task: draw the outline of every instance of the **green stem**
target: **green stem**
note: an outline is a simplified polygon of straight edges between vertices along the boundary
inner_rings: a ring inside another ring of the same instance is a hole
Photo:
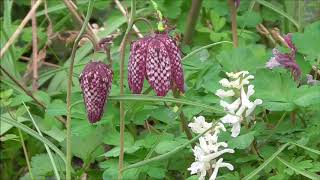
[[[128,21],[128,25],[125,33],[120,46],[120,95],[123,95],[124,93],[124,70],[125,52],[126,46],[129,35],[129,33],[133,25],[134,20],[135,18],[136,4],[135,0],[131,0],[131,13]],[[119,162],[118,179],[121,180],[122,180],[122,173],[124,154],[124,133],[125,125],[124,123],[125,119],[124,106],[123,101],[120,101],[120,149]]]
[[[32,175],[31,167],[28,154],[24,141],[24,139],[21,131],[18,127],[18,131],[21,143],[25,157],[27,165],[29,172],[30,178],[33,180],[34,180],[33,173]]]
[[[86,29],[92,12],[94,1],[95,0],[89,0],[89,3],[86,16],[84,22],[78,35],[73,45],[71,56],[70,61],[71,59],[70,66],[68,79],[67,90],[67,99],[66,97],[67,105],[67,126],[66,124],[67,130],[67,153],[66,157],[67,161],[66,168],[66,178],[67,180],[71,180],[71,171],[72,167],[71,162],[72,158],[71,143],[71,103],[72,83],[73,67],[74,63],[75,55],[78,44],[82,37]]]
[[[188,127],[186,117],[183,112],[182,109],[180,113],[179,114],[179,115],[181,126],[186,135],[189,141],[190,140],[192,139],[192,134],[189,128]],[[174,98],[176,98],[180,97],[180,95],[177,89],[178,88],[174,88],[173,93]],[[192,147],[196,146],[195,145],[193,142]],[[180,108],[181,109],[183,107],[182,105]]]
[[[187,55],[184,57],[183,57],[181,61],[183,61],[188,58],[200,51],[204,49],[206,49],[223,43],[228,43],[232,44],[232,42],[228,41],[221,41],[219,42],[218,42],[210,44],[207,45],[199,48],[191,52]]]

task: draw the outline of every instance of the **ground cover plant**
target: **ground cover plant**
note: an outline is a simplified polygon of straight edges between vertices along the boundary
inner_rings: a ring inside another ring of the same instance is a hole
[[[320,179],[320,11],[320,2],[315,0],[103,0],[2,0],[1,5],[1,46],[0,132],[1,148],[0,179],[33,179],[79,179],[84,180],[137,179],[201,179],[266,179],[270,180],[305,179]]]

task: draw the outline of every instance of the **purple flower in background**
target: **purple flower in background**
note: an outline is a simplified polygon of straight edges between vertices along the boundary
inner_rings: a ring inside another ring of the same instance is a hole
[[[129,87],[133,93],[140,94],[142,90],[143,86],[143,82],[145,77],[151,86],[158,96],[165,96],[174,83],[181,92],[184,92],[184,82],[183,71],[181,61],[181,53],[174,39],[170,37],[167,33],[157,33],[150,36],[145,37],[133,42],[131,45],[130,55],[128,67],[128,81]]]
[[[240,5],[240,0],[233,0],[235,1],[235,5],[237,9]]]
[[[79,78],[81,87],[83,94],[85,105],[87,111],[88,117],[90,123],[95,123],[101,119],[104,111],[104,107],[105,103],[110,91],[112,83],[113,77],[113,72],[109,66],[100,61],[98,62],[91,62],[86,65],[84,69]]]
[[[291,38],[291,34],[286,34],[288,35],[284,36],[284,40],[290,49],[290,52],[288,53],[281,53],[278,49],[274,48],[272,52],[273,52],[273,57],[266,63],[266,67],[271,69],[275,67],[283,67],[290,70],[292,73],[296,81],[297,80],[298,80],[301,74],[301,70],[297,63],[296,62],[295,55],[297,50],[293,43],[292,42]]]

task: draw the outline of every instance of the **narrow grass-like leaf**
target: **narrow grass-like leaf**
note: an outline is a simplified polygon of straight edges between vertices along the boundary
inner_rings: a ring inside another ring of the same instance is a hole
[[[51,151],[48,146],[48,144],[47,146],[44,142],[44,145],[50,159],[51,163],[53,167],[54,173],[57,180],[60,180],[61,179],[58,172],[55,161],[54,161]],[[25,104],[26,103],[22,102],[29,115],[29,116],[31,119],[38,133],[42,138],[43,136],[40,130],[32,116],[29,110]]]
[[[244,180],[248,180],[252,178],[256,175],[263,169],[273,160],[287,147],[290,143],[285,143],[287,144],[284,144],[271,156],[266,160],[257,168],[248,175],[247,176],[242,179]]]
[[[302,169],[296,166],[291,163],[286,161],[283,159],[279,157],[277,157],[278,160],[285,165],[297,173],[310,179],[315,180],[319,180],[320,178],[320,176],[314,173],[312,173],[308,171]]]
[[[181,59],[181,61],[183,61],[191,56],[204,49],[205,49],[221,44],[225,43],[229,43],[232,44],[232,42],[228,41],[222,41],[214,43],[213,43],[199,48],[191,52]]]
[[[306,150],[314,153],[320,155],[320,151],[315,149],[310,148],[300,144],[293,142],[289,142],[292,144],[297,146]]]
[[[187,100],[174,98],[162,97],[155,96],[137,95],[125,95],[121,96],[111,96],[107,99],[112,100],[117,100],[136,101],[143,101],[162,102],[169,102],[186,105],[194,106],[203,108],[209,110],[217,112],[225,113],[226,112],[221,109],[219,109],[205,104]]]
[[[66,9],[67,8],[65,4],[61,3],[60,3],[56,5],[48,8],[48,13],[50,13]],[[45,13],[45,10],[42,10],[36,13],[37,18],[38,17],[44,15],[45,15],[46,11]],[[85,1],[78,1],[77,4],[78,6],[83,4],[87,4],[89,2]]]
[[[202,133],[198,135],[189,141],[183,144],[182,145],[177,147],[171,151],[166,153],[149,159],[142,161],[136,163],[128,166],[123,169],[123,171],[130,169],[135,168],[146,165],[150,163],[163,160],[168,158],[182,150],[199,139],[199,138],[215,126],[216,122],[213,126]]]
[[[47,139],[39,135],[38,133],[27,126],[23,124],[16,121],[14,121],[6,117],[2,116],[1,117],[1,122],[7,123],[12,125],[20,129],[26,133],[32,136],[40,141],[45,144],[58,154],[65,163],[66,163],[65,155],[51,142]]]
[[[300,30],[300,26],[298,22],[295,19],[285,12],[272,4],[264,0],[254,0],[258,3],[264,6],[269,8],[274,11],[283,16],[293,23],[296,27],[299,31]]]

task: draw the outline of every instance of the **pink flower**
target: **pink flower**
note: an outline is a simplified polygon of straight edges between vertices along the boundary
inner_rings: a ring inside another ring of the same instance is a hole
[[[291,34],[286,34],[288,35],[284,36],[284,39],[290,49],[290,52],[288,53],[281,53],[278,49],[274,48],[273,51],[273,57],[266,63],[266,67],[271,69],[275,67],[283,67],[290,70],[292,73],[296,81],[297,80],[298,80],[301,74],[301,70],[297,63],[296,62],[295,55],[297,50],[296,49],[296,48],[292,42],[291,38]]]
[[[133,93],[140,94],[142,90],[143,86],[143,82],[145,77],[151,86],[158,96],[165,96],[174,83],[181,92],[184,92],[184,84],[183,71],[181,61],[181,53],[174,39],[172,38],[166,33],[157,33],[150,36],[139,39],[131,44],[131,48],[129,61],[128,68],[128,81],[129,87]]]
[[[89,62],[85,67],[79,78],[81,87],[83,94],[85,105],[87,111],[88,117],[90,123],[94,123],[98,121],[102,118],[105,103],[110,91],[112,83],[113,77],[113,72],[110,67],[102,62]]]

